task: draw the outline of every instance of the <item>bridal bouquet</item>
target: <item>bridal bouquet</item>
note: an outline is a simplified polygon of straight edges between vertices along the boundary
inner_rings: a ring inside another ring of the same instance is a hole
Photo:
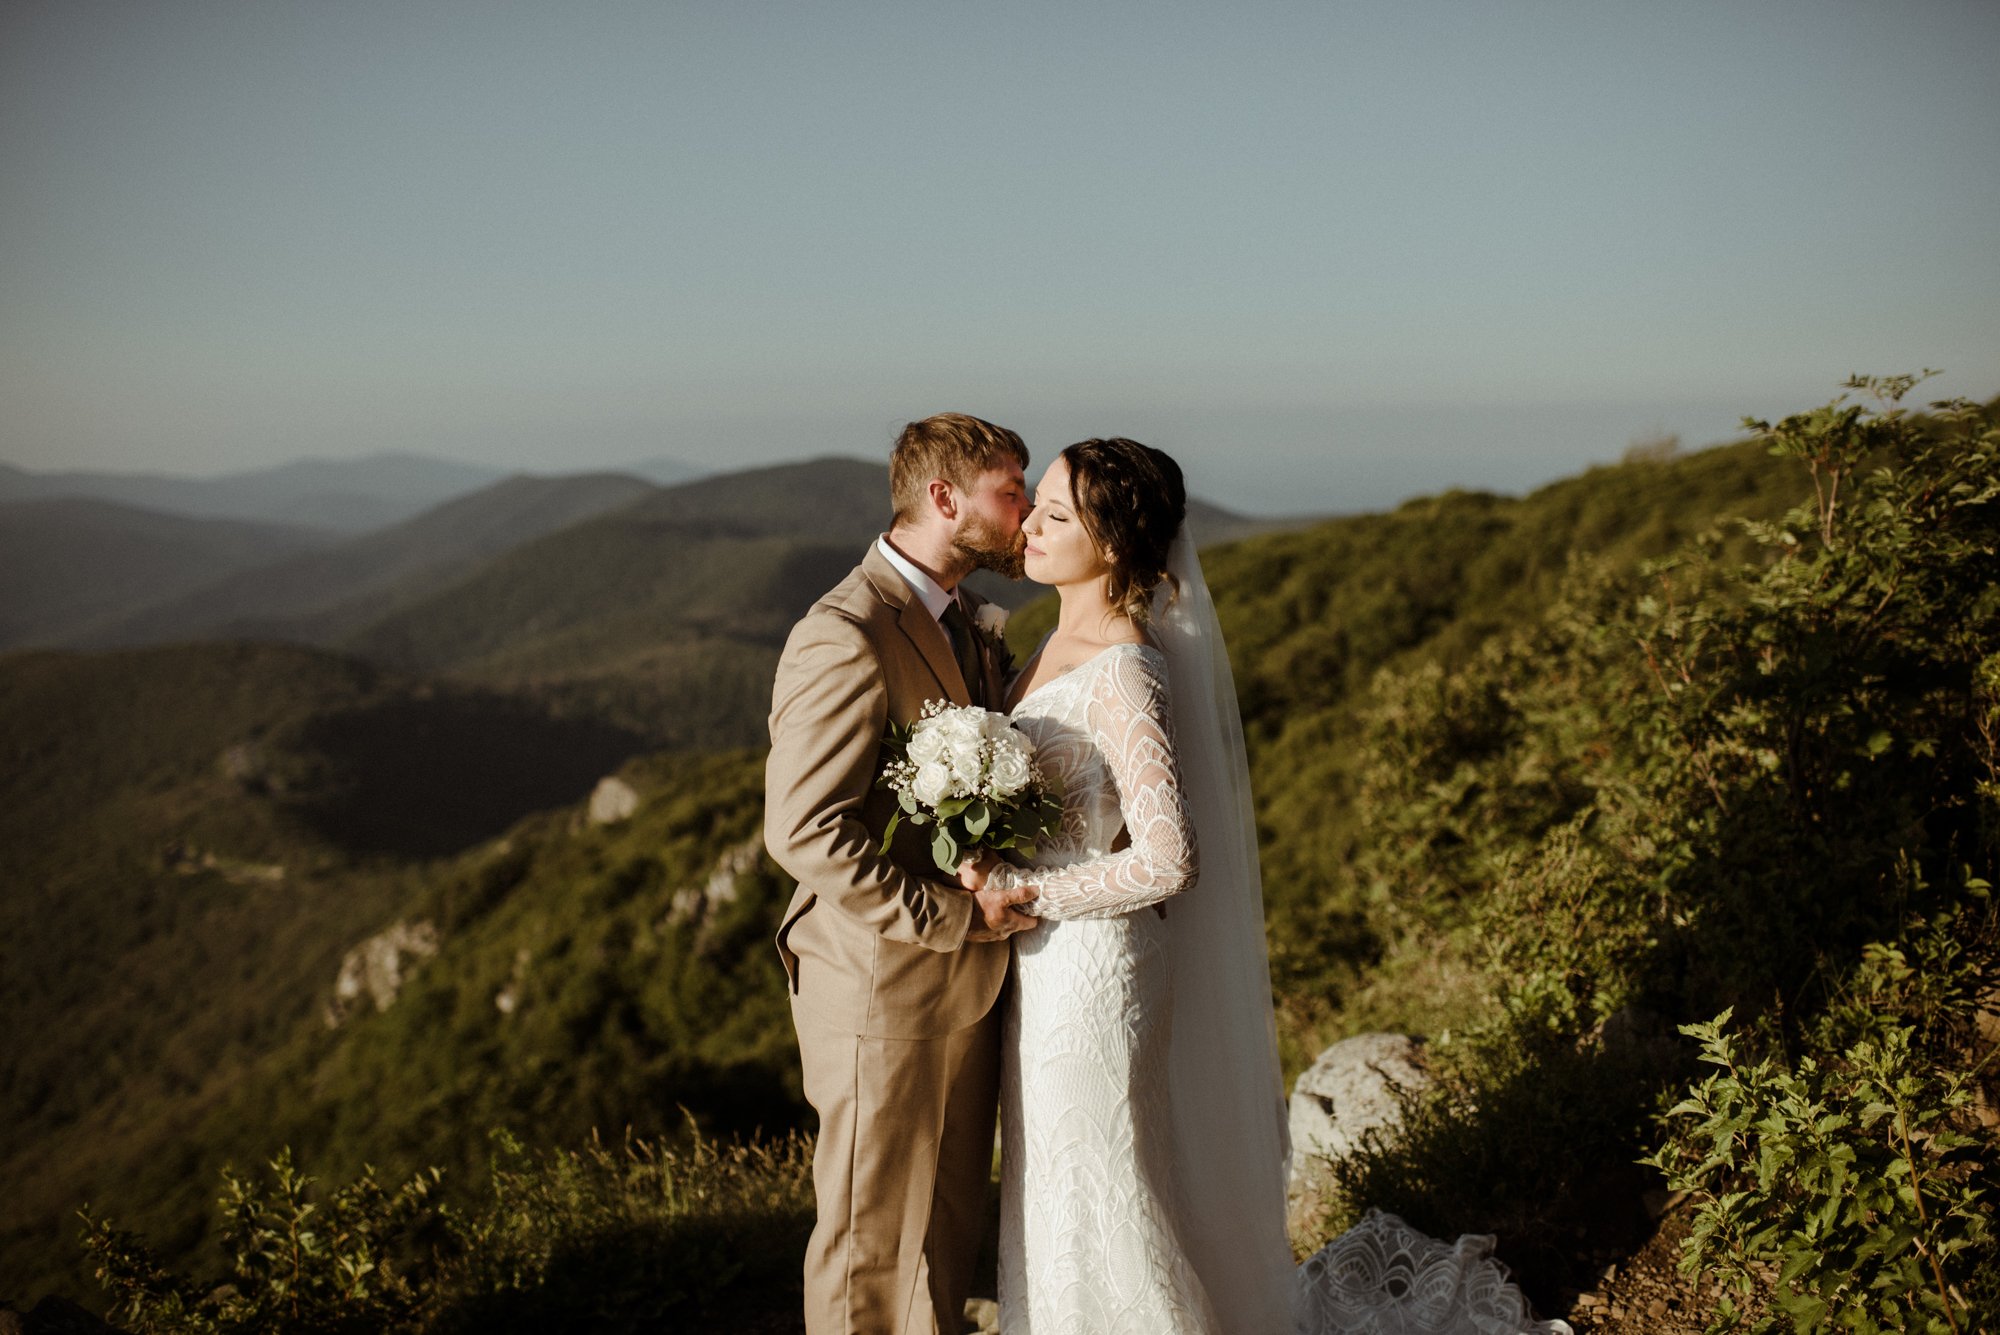
[[[880,847],[886,853],[900,822],[935,826],[930,842],[935,863],[946,874],[954,876],[960,862],[980,849],[1017,850],[1031,857],[1037,840],[1058,829],[1062,809],[1058,790],[1034,762],[1031,742],[1004,715],[973,706],[957,706],[935,699],[907,729],[891,724],[883,746],[891,755],[878,784],[896,793],[901,809],[892,815]]]

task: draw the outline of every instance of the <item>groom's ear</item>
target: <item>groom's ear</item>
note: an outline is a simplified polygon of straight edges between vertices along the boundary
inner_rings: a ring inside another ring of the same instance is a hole
[[[933,511],[950,520],[957,520],[960,502],[955,488],[946,479],[933,477],[927,484],[927,496]]]

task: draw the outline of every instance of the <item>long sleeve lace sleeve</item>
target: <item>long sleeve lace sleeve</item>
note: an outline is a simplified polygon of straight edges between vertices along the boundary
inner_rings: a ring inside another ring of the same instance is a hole
[[[1037,885],[1040,897],[1023,907],[1024,912],[1051,919],[1109,918],[1155,904],[1194,885],[1198,869],[1198,853],[1176,758],[1167,684],[1161,655],[1151,650],[1116,654],[1093,683],[1084,714],[1092,740],[1101,752],[1116,790],[1129,846],[1117,852],[1055,868],[998,868],[993,882],[1007,888],[1025,884]]]

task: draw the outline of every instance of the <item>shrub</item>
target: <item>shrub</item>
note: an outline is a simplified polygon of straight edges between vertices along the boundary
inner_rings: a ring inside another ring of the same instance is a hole
[[[465,1213],[438,1202],[439,1169],[427,1169],[391,1193],[377,1184],[372,1170],[330,1193],[317,1193],[286,1150],[273,1161],[268,1184],[225,1171],[220,1238],[228,1269],[218,1281],[172,1272],[142,1240],[85,1212],[84,1244],[118,1318],[140,1335],[437,1335],[546,1330],[637,1331],[709,1307],[736,1288],[792,1273],[811,1221],[808,1144],[796,1134],[770,1143],[718,1143],[690,1128],[684,1143],[672,1146],[629,1138],[614,1150],[594,1138],[581,1149],[532,1154],[507,1133],[495,1133],[487,1193]]]
[[[1617,1239],[1591,1188],[1640,1155],[1689,1189],[1706,1230],[1696,1247],[1723,1247],[1739,1277],[1782,1276],[1744,1303],[1743,1320],[1765,1320],[1757,1295],[1796,1317],[1944,1329],[1982,1303],[1968,1277],[2000,1268],[1991,1228],[1993,1147],[1963,1117],[1975,1067],[1971,1015],[2000,972],[1984,878],[2000,848],[2000,438],[1992,409],[1945,402],[1923,421],[1896,406],[1916,376],[1850,380],[1874,405],[1845,401],[1752,428],[1774,456],[1803,461],[1814,492],[1780,521],[1737,524],[1755,547],[1733,556],[1720,528],[1635,575],[1580,564],[1535,624],[1490,642],[1455,674],[1434,670],[1381,680],[1357,766],[1371,843],[1355,866],[1379,903],[1391,972],[1427,955],[1474,961],[1484,1016],[1445,1059],[1445,1079],[1410,1106],[1400,1141],[1374,1143],[1339,1171],[1333,1224],[1371,1204],[1400,1211],[1431,1230],[1515,1233],[1518,1265],[1555,1238]],[[1671,1035],[1726,1008],[1729,1020],[1685,1032],[1761,1054],[1682,1098],[1697,1055]],[[1852,1174],[1865,1169],[1910,1198],[1855,1205]],[[1842,1267],[1875,1286],[1856,1299]],[[1933,886],[1921,869],[1966,868]],[[1650,1127],[1647,1108],[1678,1106]]]
[[[1754,1306],[1762,1299],[1776,1312],[1748,1323],[1756,1332],[1777,1328],[1781,1316],[1798,1332],[1827,1328],[1940,1332],[1979,1329],[1995,1315],[1992,1273],[1996,1261],[1992,1198],[1999,1166],[1989,1144],[1959,1129],[1971,1098],[1966,1072],[1947,1074],[1921,1053],[1913,1027],[1893,1027],[1822,1062],[1809,1054],[1790,1067],[1775,1059],[1743,1060],[1726,1011],[1710,1022],[1684,1026],[1703,1045],[1703,1061],[1720,1068],[1666,1115],[1673,1136],[1652,1160],[1675,1188],[1696,1193],[1700,1203],[1682,1262],[1684,1272],[1714,1272]],[[1744,1324],[1745,1312],[1726,1299],[1716,1329]]]

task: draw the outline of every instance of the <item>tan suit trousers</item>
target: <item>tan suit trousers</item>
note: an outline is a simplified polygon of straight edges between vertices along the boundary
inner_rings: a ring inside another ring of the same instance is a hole
[[[808,1245],[804,1268],[806,1335],[958,1335],[981,1237],[994,1140],[999,1068],[1000,1007],[972,1026],[938,1038],[874,1038],[821,1027],[795,1009],[805,1091],[821,1122],[812,1163],[819,1218]]]

